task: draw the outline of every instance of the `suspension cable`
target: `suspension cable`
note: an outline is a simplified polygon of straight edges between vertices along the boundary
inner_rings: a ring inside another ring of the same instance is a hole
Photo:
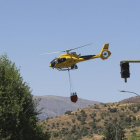
[[[71,93],[71,87],[72,87],[71,83],[70,72],[68,69],[69,78],[70,88],[70,95]]]

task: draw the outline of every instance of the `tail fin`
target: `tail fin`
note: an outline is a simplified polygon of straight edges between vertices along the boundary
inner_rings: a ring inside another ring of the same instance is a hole
[[[104,44],[100,53],[100,58],[103,59],[103,60],[108,58],[111,54],[112,53],[108,50],[109,46],[109,42],[108,44]]]

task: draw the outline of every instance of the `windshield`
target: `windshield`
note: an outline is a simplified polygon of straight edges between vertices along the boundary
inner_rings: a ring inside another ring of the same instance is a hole
[[[49,63],[52,63],[56,61],[56,59],[54,59]]]

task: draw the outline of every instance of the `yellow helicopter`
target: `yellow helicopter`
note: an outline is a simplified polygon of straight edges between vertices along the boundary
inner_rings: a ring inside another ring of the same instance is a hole
[[[77,56],[76,52],[71,52],[70,54],[70,51],[83,47],[87,46],[92,44],[93,43],[82,46],[76,48],[63,51],[58,52],[54,52],[52,53],[57,53],[66,52],[66,54],[63,54],[58,57],[54,59],[50,62],[49,67],[55,68],[60,71],[73,70],[78,69],[78,66],[76,65],[77,63],[93,59],[98,58],[100,58],[104,60],[108,58],[111,54],[112,53],[108,50],[109,46],[109,42],[108,44],[104,44],[101,50],[100,54],[92,55],[87,55],[81,56],[80,54],[78,55]],[[39,55],[49,54],[53,54],[51,53],[44,53],[42,54]]]

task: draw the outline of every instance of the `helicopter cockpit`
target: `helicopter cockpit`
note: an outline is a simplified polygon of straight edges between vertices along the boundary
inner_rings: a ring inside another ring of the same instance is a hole
[[[54,59],[50,62],[50,67],[55,67],[56,63],[58,64],[63,62],[66,61],[66,58],[61,58],[57,59],[58,58]]]

